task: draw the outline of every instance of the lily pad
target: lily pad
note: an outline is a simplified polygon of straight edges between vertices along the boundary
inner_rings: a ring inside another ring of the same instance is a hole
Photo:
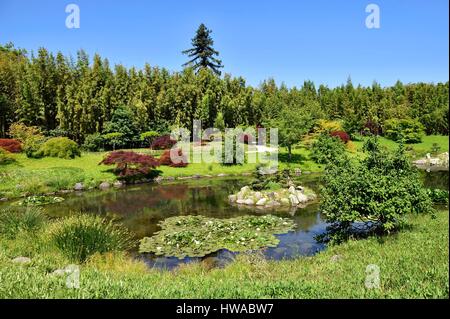
[[[219,219],[200,216],[180,216],[168,218],[159,224],[162,230],[156,233],[151,237],[146,237],[141,240],[139,251],[142,253],[153,253],[158,256],[177,257],[181,259],[187,257],[202,257],[211,253],[222,249],[226,249],[233,252],[239,252],[260,249],[266,247],[276,247],[280,241],[273,235],[278,234],[287,233],[295,228],[295,224],[292,219],[278,217],[271,215],[263,216],[245,216],[228,219]]]
[[[40,206],[50,204],[58,203],[64,201],[64,198],[60,197],[50,196],[30,196],[16,203],[16,205],[21,206]]]

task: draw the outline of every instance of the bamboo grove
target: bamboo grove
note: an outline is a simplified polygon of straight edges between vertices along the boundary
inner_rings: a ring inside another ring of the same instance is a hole
[[[59,132],[81,143],[88,134],[102,132],[117,108],[124,108],[131,113],[135,127],[142,132],[149,131],[166,132],[172,126],[192,128],[193,119],[200,119],[204,127],[212,127],[217,117],[223,117],[226,127],[262,125],[282,115],[282,110],[297,111],[311,111],[314,118],[339,119],[344,122],[347,131],[358,131],[368,122],[382,126],[385,121],[392,118],[411,118],[421,122],[427,134],[448,134],[449,92],[449,82],[436,84],[422,83],[403,84],[399,80],[393,87],[382,87],[375,82],[370,87],[354,86],[350,79],[342,85],[333,89],[323,85],[316,87],[314,83],[306,81],[298,87],[289,88],[282,84],[278,86],[273,79],[264,80],[257,88],[247,85],[245,79],[227,74],[221,77],[206,68],[196,72],[190,67],[176,73],[147,64],[143,69],[127,68],[120,64],[111,67],[108,60],[96,54],[90,60],[85,51],[80,50],[75,58],[65,56],[59,51],[56,55],[41,47],[36,54],[30,54],[9,44],[0,46],[0,136],[5,137],[12,122],[22,122],[27,125],[40,127],[44,132]]]

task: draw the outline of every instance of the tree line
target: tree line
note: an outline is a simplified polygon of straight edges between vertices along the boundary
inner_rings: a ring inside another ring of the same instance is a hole
[[[449,106],[449,83],[418,83],[404,84],[399,81],[392,87],[382,87],[376,82],[369,86],[354,85],[351,80],[333,89],[321,84],[318,88],[312,81],[306,81],[299,87],[288,88],[285,84],[278,85],[273,79],[264,80],[258,87],[249,86],[243,77],[221,76],[209,68],[195,69],[189,66],[178,72],[171,72],[166,69],[146,64],[143,69],[128,68],[121,64],[111,66],[107,59],[95,54],[92,61],[84,50],[78,51],[76,58],[65,56],[60,52],[54,54],[41,47],[36,54],[29,54],[24,50],[15,48],[12,43],[0,46],[0,136],[5,137],[11,124],[17,122],[39,127],[42,131],[54,136],[66,136],[80,143],[90,134],[103,133],[110,124],[116,110],[129,115],[136,134],[148,131],[167,132],[174,126],[191,129],[195,119],[201,120],[204,128],[212,127],[218,118],[228,127],[265,125],[276,120],[282,121],[285,114],[307,113],[310,119],[341,119],[348,133],[361,131],[369,123],[382,129],[385,121],[394,118],[408,118],[417,120],[424,126],[427,134],[448,134]]]

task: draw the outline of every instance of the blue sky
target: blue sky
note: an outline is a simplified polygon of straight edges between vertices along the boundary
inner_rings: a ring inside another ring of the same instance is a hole
[[[332,87],[343,84],[350,75],[354,83],[369,85],[375,80],[384,85],[392,85],[398,78],[404,82],[434,82],[449,81],[449,67],[448,0],[392,0],[388,1],[370,0],[276,0],[229,0],[225,1],[189,0],[108,1],[102,0],[56,0],[50,1],[0,0],[0,43],[13,42],[18,46],[31,51],[43,46],[54,52],[58,51],[75,56],[78,49],[84,48],[92,58],[94,52],[109,59],[111,64],[120,63],[141,68],[146,62],[173,70],[179,70],[187,58],[181,54],[181,50],[187,49],[198,25],[203,22],[212,30],[216,48],[225,66],[224,71],[235,76],[243,76],[250,85],[257,85],[264,79],[272,77],[278,82],[285,82],[288,86],[301,85],[304,80],[313,80],[317,85],[322,83]],[[366,14],[365,7],[371,3],[379,4],[381,12],[381,29],[367,29],[365,25]],[[67,29],[65,8],[68,3],[76,3],[80,9],[80,29]]]

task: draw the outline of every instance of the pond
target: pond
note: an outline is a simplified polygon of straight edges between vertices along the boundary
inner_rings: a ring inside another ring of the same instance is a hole
[[[311,256],[324,249],[325,245],[316,241],[316,236],[323,233],[326,229],[327,225],[319,212],[319,203],[315,202],[304,208],[283,211],[278,209],[270,210],[261,210],[255,207],[242,207],[233,205],[228,202],[227,196],[236,192],[242,187],[249,184],[250,180],[247,176],[222,178],[176,181],[171,183],[138,185],[104,191],[94,191],[66,194],[63,202],[42,207],[50,217],[60,217],[81,212],[100,215],[109,219],[114,219],[120,222],[133,232],[137,239],[150,236],[160,229],[158,223],[166,218],[175,216],[198,215],[219,218],[228,218],[246,215],[260,215],[269,214],[292,218],[297,226],[295,230],[286,234],[277,235],[280,242],[277,247],[262,249],[262,253],[266,258],[277,260],[295,258],[301,256]],[[222,266],[232,260],[235,254],[225,250],[222,250],[202,258],[187,258],[180,260],[176,258],[158,257],[152,254],[138,254],[136,250],[132,252],[135,257],[144,261],[151,267],[172,269],[182,263],[202,260],[215,266]],[[448,171],[442,172],[422,173],[426,187],[448,189]],[[309,187],[317,193],[319,192],[320,175],[316,174],[302,175],[296,183]]]

